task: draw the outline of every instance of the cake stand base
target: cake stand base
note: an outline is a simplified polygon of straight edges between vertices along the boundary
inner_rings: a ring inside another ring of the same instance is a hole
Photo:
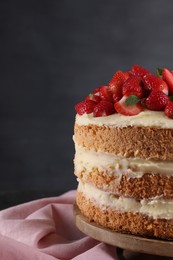
[[[83,216],[80,210],[76,204],[76,202],[73,207],[75,219],[76,226],[84,233],[89,236],[97,240],[117,247],[120,248],[141,253],[146,253],[148,254],[164,256],[173,257],[173,241],[162,240],[156,239],[151,239],[128,234],[119,233],[103,227],[99,225],[94,222],[90,222],[87,218]]]

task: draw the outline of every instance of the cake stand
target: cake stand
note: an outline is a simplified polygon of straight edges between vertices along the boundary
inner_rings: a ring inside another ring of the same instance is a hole
[[[75,202],[73,207],[75,219],[76,226],[84,233],[89,236],[97,240],[117,247],[121,249],[125,249],[136,252],[162,256],[173,257],[173,241],[154,239],[150,239],[133,235],[119,233],[103,227],[93,222],[89,222],[87,218],[83,216]]]

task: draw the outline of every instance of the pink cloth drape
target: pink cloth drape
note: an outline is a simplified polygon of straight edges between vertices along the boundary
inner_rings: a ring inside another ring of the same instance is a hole
[[[33,201],[16,206],[0,211],[0,260],[50,260],[61,259],[65,260],[69,259],[80,260],[93,260],[97,259],[102,260],[107,260],[118,259],[115,247],[110,246],[95,240],[85,235],[77,229],[74,222],[73,211],[73,205],[75,198],[75,191],[70,191],[58,197],[46,198]]]

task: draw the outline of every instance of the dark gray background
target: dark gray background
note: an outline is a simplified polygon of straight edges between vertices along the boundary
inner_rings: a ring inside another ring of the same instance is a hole
[[[173,69],[173,0],[167,0],[130,1],[118,0],[35,0],[0,0],[0,6],[0,92],[0,190],[48,190],[55,191],[72,189],[76,187],[76,181],[73,175],[73,157],[74,151],[72,139],[75,112],[74,107],[75,103],[79,101],[94,88],[107,83],[117,69],[127,70],[135,63],[140,64],[153,71],[157,67],[168,67]]]

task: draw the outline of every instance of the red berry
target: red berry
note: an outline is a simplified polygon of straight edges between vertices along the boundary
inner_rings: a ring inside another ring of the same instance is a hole
[[[162,78],[167,84],[169,88],[169,95],[172,95],[173,93],[173,73],[169,70],[166,68],[164,68],[162,74]]]
[[[123,72],[119,70],[119,71],[116,72],[113,76],[111,80],[108,84],[108,87],[112,93],[122,97],[122,86],[125,81],[129,78],[129,74],[127,73],[123,73]]]
[[[113,99],[114,103],[119,101],[122,97],[122,93],[114,93],[113,95]]]
[[[143,108],[141,104],[139,103],[133,105],[127,106],[126,103],[127,96],[123,96],[121,100],[120,101],[115,103],[114,106],[117,112],[123,115],[130,116],[136,115],[143,111]]]
[[[115,111],[113,103],[110,102],[105,100],[100,101],[94,108],[93,113],[94,118],[95,117],[98,117],[107,116],[112,114],[116,112]]]
[[[126,81],[129,77],[133,76],[133,75],[132,71],[128,70],[129,71],[124,72],[124,77],[125,75]]]
[[[168,86],[165,81],[162,80],[164,79],[159,78],[159,77],[152,74],[150,74],[146,75],[143,79],[144,85],[146,89],[146,90],[153,91],[161,91],[167,95],[168,95]]]
[[[170,101],[167,95],[165,94],[161,91],[152,91],[148,97],[147,99],[146,97],[145,103],[146,107],[150,110],[158,111],[162,111],[164,110],[166,106]]]
[[[86,114],[84,113],[88,114],[93,112],[94,108],[95,107],[97,103],[91,100],[85,100],[75,105],[75,109],[78,114],[81,115]]]
[[[166,107],[165,110],[165,115],[170,118],[173,119],[173,102],[169,102]]]
[[[125,72],[125,73],[120,70],[116,72],[113,76],[111,80],[108,84],[109,88],[112,89],[112,92],[115,92],[113,91],[115,87],[116,89],[116,86],[122,86],[122,85],[125,81],[126,80],[129,78],[129,74]]]
[[[101,100],[100,96],[92,94],[90,94],[84,99],[87,100],[91,100],[97,103],[99,103]]]
[[[132,67],[132,71],[134,75],[141,78],[141,79],[145,78],[143,77],[149,74],[151,74],[149,71],[141,66],[137,65],[135,65]]]
[[[126,96],[135,95],[139,97],[140,98],[142,98],[144,94],[144,92],[142,87],[141,80],[137,77],[133,76],[129,78],[124,82],[124,83],[122,87],[122,92],[124,97],[124,95]]]
[[[95,94],[99,92],[100,88],[100,87],[97,88],[92,91],[92,94]]]
[[[106,86],[101,86],[99,91],[99,95],[101,99],[106,100],[110,102],[113,102],[113,95],[109,88]]]

